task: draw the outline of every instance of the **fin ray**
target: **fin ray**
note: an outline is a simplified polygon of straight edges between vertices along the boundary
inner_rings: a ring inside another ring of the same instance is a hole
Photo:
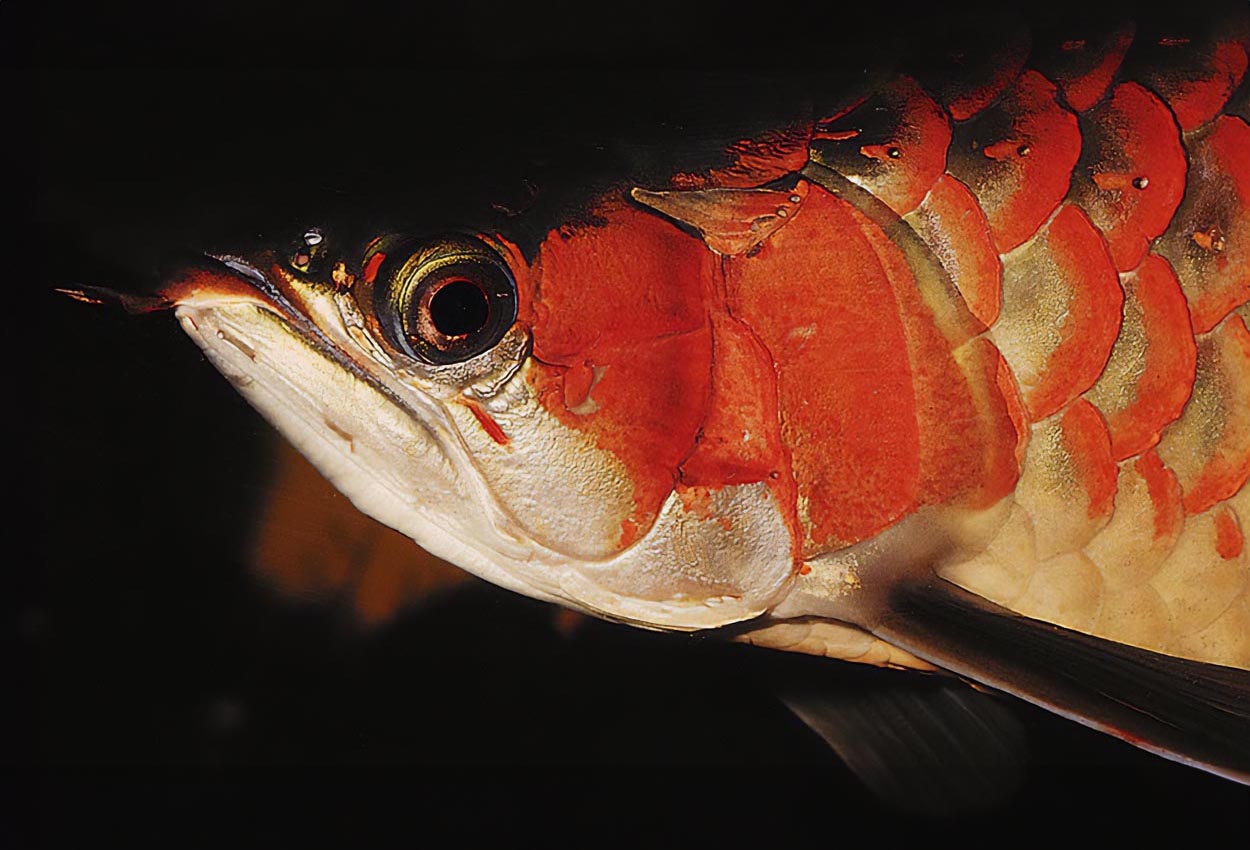
[[[901,587],[891,597],[891,610],[872,630],[875,635],[957,674],[1011,694],[1157,754],[1250,785],[1250,671],[1172,657],[1098,638],[1019,615],[944,581]]]
[[[906,813],[943,816],[988,810],[1000,804],[1019,788],[1028,753],[1022,724],[1001,700],[941,677],[884,672],[845,692],[832,692],[826,687],[790,683],[779,688],[779,697],[795,715],[821,737],[856,776],[884,803]]]

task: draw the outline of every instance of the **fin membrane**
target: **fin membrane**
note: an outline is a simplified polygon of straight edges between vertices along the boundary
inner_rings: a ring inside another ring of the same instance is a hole
[[[902,587],[891,596],[890,611],[872,631],[876,635],[954,673],[1011,694],[1171,759],[1250,785],[1250,671],[1181,659],[1113,642],[1021,616],[945,581]]]
[[[882,677],[843,692],[793,685],[779,688],[779,697],[799,718],[824,739],[853,773],[889,808],[905,813],[932,816],[956,816],[988,810],[1004,802],[1019,788],[1028,758],[1024,732],[1020,721],[999,698],[973,690],[964,683],[939,677],[883,671]]]

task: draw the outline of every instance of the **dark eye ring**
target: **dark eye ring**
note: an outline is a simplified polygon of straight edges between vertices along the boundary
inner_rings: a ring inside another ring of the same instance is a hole
[[[515,321],[517,309],[516,285],[510,270],[496,252],[478,240],[462,237],[450,237],[408,246],[406,250],[391,251],[379,274],[385,284],[374,291],[386,300],[378,305],[383,328],[392,344],[420,360],[439,365],[463,362],[496,346]]]

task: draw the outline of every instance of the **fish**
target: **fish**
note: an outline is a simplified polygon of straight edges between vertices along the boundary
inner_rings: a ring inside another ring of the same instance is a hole
[[[891,667],[945,672],[1035,703],[1160,754],[1244,782],[1250,774],[1250,568],[1244,540],[1250,466],[1250,283],[1245,256],[1250,202],[1245,76],[1249,23],[1243,6],[1202,27],[1160,32],[1120,20],[1088,36],[1053,41],[1014,29],[975,63],[960,55],[880,77],[666,173],[641,168],[638,180],[583,187],[574,199],[507,209],[495,227],[365,233],[318,223],[258,250],[195,255],[179,264],[153,297],[120,297],[135,311],[170,310],[216,368],[361,511],[410,537],[428,551],[496,585],[599,618],[656,630],[711,633],[749,644]]]

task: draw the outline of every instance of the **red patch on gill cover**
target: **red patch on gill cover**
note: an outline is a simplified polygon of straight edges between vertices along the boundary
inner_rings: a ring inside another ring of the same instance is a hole
[[[1077,111],[1087,110],[1101,100],[1121,65],[1133,39],[1135,28],[1130,21],[1075,39],[1062,39],[1059,44],[1044,48],[1032,60],[1039,70],[1056,83],[1070,106]]]
[[[975,399],[971,384],[997,373],[997,351],[991,346],[973,346],[958,360],[953,352],[967,338],[943,336],[934,312],[944,305],[927,303],[924,297],[941,298],[941,293],[931,286],[923,292],[901,249],[890,240],[884,231],[861,211],[852,207],[850,213],[871,245],[893,291],[894,301],[906,340],[919,441],[920,476],[917,495],[918,504],[942,504],[964,497],[981,507],[1005,495],[999,483],[987,475],[987,466],[1003,470],[1003,461],[1012,457],[1017,439],[1004,404],[993,410],[985,408],[986,399]],[[977,492],[978,488],[988,484],[992,493],[988,497]]]
[[[911,78],[901,77],[848,112],[819,123],[813,138],[813,158],[864,187],[900,215],[915,209],[944,171],[951,134],[948,119],[940,107]]]
[[[746,325],[731,316],[718,311],[712,314],[713,339],[712,390],[706,418],[697,436],[694,451],[681,467],[681,480],[691,486],[716,486],[764,481],[790,482],[788,460],[781,438],[781,428],[777,413],[777,378],[769,353]],[[793,494],[782,503],[793,501]]]
[[[953,289],[934,276],[931,256],[906,254],[866,212],[814,185],[800,209],[748,256],[716,257],[705,245],[659,215],[617,199],[600,202],[591,225],[550,232],[531,267],[503,245],[519,282],[521,320],[532,328],[534,361],[528,373],[542,405],[565,426],[587,434],[622,463],[634,486],[635,509],[622,526],[622,548],[649,530],[663,502],[674,491],[695,514],[708,511],[717,488],[765,481],[792,530],[796,557],[870,538],[922,504],[953,503],[981,507],[1011,492],[1029,432],[1012,375],[992,343],[968,336],[978,328]]]
[[[1117,485],[1118,469],[1111,455],[1109,434],[1101,414],[1090,403],[1078,399],[1065,412],[1061,420],[1061,428],[1063,444],[1072,464],[1077,480],[1089,499],[1088,516],[1092,519],[1109,516],[1113,510]]]
[[[1067,193],[1072,170],[1080,155],[1081,141],[1076,116],[1058,103],[1056,86],[1036,71],[1025,72],[998,102],[957,131],[948,159],[948,170],[972,190],[987,217],[994,241],[1000,253],[1007,253],[1027,240],[1057,207]]]
[[[1120,271],[1132,270],[1143,260],[1153,240],[1165,231],[1185,192],[1187,164],[1178,129],[1169,108],[1154,95],[1135,83],[1117,85],[1109,99],[1082,116],[1081,127],[1085,141],[1073,195],[1107,240],[1113,260]]]
[[[1173,540],[1178,537],[1183,527],[1185,518],[1182,502],[1182,491],[1175,474],[1163,464],[1155,451],[1151,449],[1143,453],[1134,463],[1134,470],[1144,479],[1153,509],[1154,540]]]
[[[1120,460],[1136,455],[1156,444],[1164,427],[1178,417],[1190,395],[1195,374],[1196,352],[1187,306],[1175,274],[1165,260],[1152,254],[1132,273],[1122,278],[1125,300],[1125,320],[1109,362],[1136,377],[1129,385],[1120,374],[1108,374],[1090,391],[1090,398],[1106,416],[1111,435],[1113,457]],[[1117,382],[1104,394],[1100,393],[1103,381]]]
[[[677,480],[679,466],[690,454],[707,409],[711,376],[711,334],[707,316],[707,291],[714,259],[702,243],[657,216],[619,201],[610,201],[595,211],[600,223],[564,233],[552,232],[542,245],[535,269],[519,277],[521,316],[532,328],[535,365],[529,374],[543,405],[567,426],[594,436],[597,445],[620,458],[634,483],[635,510],[622,526],[622,547],[634,541],[650,527]]]
[[[1230,560],[1239,556],[1243,550],[1244,542],[1243,535],[1236,517],[1228,506],[1225,506],[1216,513],[1214,520],[1216,533],[1216,551],[1224,560]]]
[[[623,354],[642,344],[707,328],[706,292],[715,260],[701,242],[659,217],[622,200],[609,200],[593,211],[596,224],[551,232],[541,246],[534,271],[518,282],[521,319],[528,321],[534,332],[534,354],[541,362],[563,366],[582,365],[588,352]]]
[[[986,327],[992,325],[998,317],[1002,299],[1002,262],[990,236],[988,221],[975,198],[963,184],[951,175],[943,174],[914,213],[908,216],[909,221],[937,258],[960,292],[973,315]]]
[[[816,551],[867,538],[894,522],[915,506],[919,483],[919,438],[906,341],[891,283],[863,234],[852,206],[813,186],[802,213],[773,236],[754,257],[726,259],[727,302],[731,313],[749,325],[771,353],[777,373],[783,437],[790,449],[805,531]]]

